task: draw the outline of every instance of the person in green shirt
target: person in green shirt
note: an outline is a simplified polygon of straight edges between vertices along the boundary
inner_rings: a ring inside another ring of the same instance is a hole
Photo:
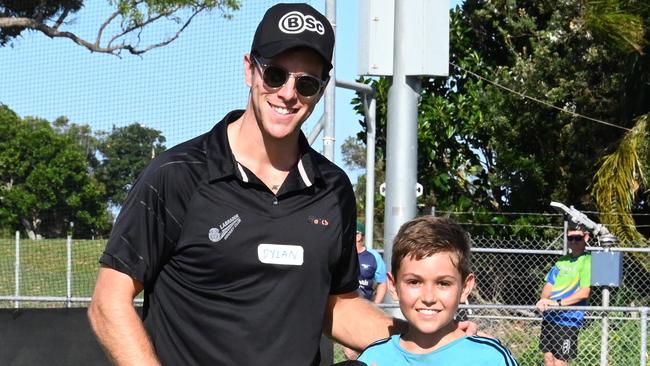
[[[589,239],[589,233],[579,226],[574,226],[568,231],[567,236],[570,253],[561,257],[553,266],[545,278],[546,282],[536,306],[543,314],[543,318],[540,337],[540,350],[544,353],[544,366],[567,366],[569,361],[577,356],[578,346],[578,333],[584,322],[584,312],[575,310],[559,310],[558,307],[571,306],[586,306],[590,294],[591,272],[591,255],[586,252],[586,246]]]

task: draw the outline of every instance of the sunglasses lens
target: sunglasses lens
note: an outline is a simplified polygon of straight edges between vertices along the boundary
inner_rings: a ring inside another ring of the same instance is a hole
[[[582,241],[584,237],[585,236],[577,235],[571,235],[566,238],[570,241]]]
[[[289,73],[283,68],[271,65],[266,66],[263,72],[263,80],[266,85],[271,88],[280,88],[286,83],[289,76]],[[296,78],[296,89],[298,93],[304,97],[311,97],[315,95],[320,91],[321,85],[321,81],[314,77],[307,75],[303,75]]]
[[[283,69],[278,67],[272,66],[268,66],[265,70],[263,76],[264,81],[269,87],[276,88],[282,87],[286,82],[288,77],[288,73]]]
[[[310,97],[315,95],[319,92],[321,85],[320,81],[314,77],[306,75],[304,75],[297,78],[296,83],[296,89],[300,95],[306,97]]]

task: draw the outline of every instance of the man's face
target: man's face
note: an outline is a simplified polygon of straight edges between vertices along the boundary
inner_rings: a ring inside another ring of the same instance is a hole
[[[320,79],[323,69],[323,60],[317,53],[308,49],[295,49],[283,53],[270,60],[261,60],[262,63],[283,69],[290,73],[284,84],[276,88],[269,87],[263,79],[264,66],[260,65],[249,54],[245,58],[246,82],[251,88],[251,96],[250,101],[257,121],[263,134],[274,139],[280,139],[297,134],[302,124],[310,115],[323,93],[323,88],[315,95],[311,97],[305,97],[298,93],[296,89],[297,77],[306,74]]]
[[[567,234],[568,247],[571,251],[572,255],[576,256],[584,253],[586,247],[586,243],[589,238],[588,233],[584,232],[580,230],[570,230]]]
[[[359,253],[363,251],[365,247],[365,237],[363,233],[359,231],[357,231],[356,234],[356,240],[355,242],[357,250]]]

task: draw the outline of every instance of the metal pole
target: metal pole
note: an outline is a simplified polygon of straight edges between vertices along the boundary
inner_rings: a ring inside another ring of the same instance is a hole
[[[650,309],[646,307],[641,310],[640,339],[640,355],[641,353],[640,360],[640,365],[647,365],[647,333],[648,309]]]
[[[16,230],[15,235],[15,296],[18,298],[20,295],[20,232]],[[20,302],[17,298],[14,305],[16,309],[20,307]]]
[[[323,155],[331,161],[334,162],[334,154],[335,132],[334,124],[335,108],[335,82],[334,82],[330,82],[326,88],[324,98],[324,109],[325,113],[323,143]],[[336,0],[326,0],[326,16],[332,25],[335,35],[337,27],[336,22]],[[334,67],[331,72],[330,76],[333,81],[335,80],[336,72],[336,67]],[[336,56],[336,50],[334,50],[332,63],[335,65]]]
[[[404,26],[408,19],[409,1],[395,1],[394,36],[394,49],[393,76],[388,95],[387,135],[386,160],[386,196],[384,218],[384,239],[385,247],[384,258],[386,262],[387,271],[390,271],[390,266],[392,254],[392,241],[401,225],[416,215],[417,155],[417,116],[419,95],[421,88],[418,78],[406,75],[406,66],[410,50],[406,48],[406,30]]]
[[[320,118],[323,123],[323,155],[334,163],[334,153],[335,131],[334,126],[335,104],[335,91],[336,69],[335,65],[336,55],[336,51],[334,48],[332,63],[334,66],[330,74],[330,81],[325,89],[324,100],[324,118]],[[325,366],[333,363],[333,344],[331,340],[322,334],[321,337],[320,347],[321,357],[320,366]],[[335,0],[326,0],[326,11],[325,15],[330,22],[333,28],[335,36],[337,28],[336,23],[336,7]]]
[[[350,82],[342,80],[336,80],[336,86],[348,89],[353,90],[363,95],[363,100],[364,114],[367,128],[366,147],[366,185],[365,208],[365,216],[366,226],[371,230],[366,230],[365,241],[366,247],[373,248],[374,238],[374,210],[375,178],[375,160],[376,122],[376,105],[375,90],[368,85],[356,82]]]
[[[376,130],[376,100],[373,96],[365,95],[366,107],[365,109],[367,133],[366,140],[366,187],[365,208],[366,228],[365,243],[367,248],[374,248],[374,206],[375,184],[375,152]]]
[[[568,252],[568,237],[567,239],[568,231],[568,218],[565,214],[563,217],[564,218],[563,225],[563,234],[564,232],[563,239],[563,255],[566,255]]]
[[[608,323],[609,323],[607,310],[605,311],[602,319],[601,342],[600,365],[603,366],[607,366],[608,364],[607,355],[608,357]],[[609,307],[610,299],[610,291],[609,286],[602,286],[602,307]],[[609,247],[605,247],[604,252],[610,252]]]
[[[68,234],[67,239],[66,247],[67,251],[66,276],[66,281],[67,289],[66,294],[67,300],[66,305],[69,309],[71,307],[72,289],[72,236]]]
[[[322,115],[319,120],[311,131],[307,137],[308,142],[311,146],[314,143],[323,129],[325,115]]]

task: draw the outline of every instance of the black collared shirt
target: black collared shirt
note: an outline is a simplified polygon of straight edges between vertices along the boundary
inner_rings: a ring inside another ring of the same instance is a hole
[[[234,111],[229,114],[208,133],[178,145],[155,158],[136,181],[118,217],[100,262],[127,274],[142,283],[145,289],[144,323],[160,359],[164,365],[316,365],[323,318],[329,295],[355,291],[358,286],[358,261],[355,247],[356,213],[353,191],[346,173],[311,148],[302,133],[300,137],[300,160],[275,195],[249,170],[235,161],[227,139],[227,125],[239,117],[243,111]]]

